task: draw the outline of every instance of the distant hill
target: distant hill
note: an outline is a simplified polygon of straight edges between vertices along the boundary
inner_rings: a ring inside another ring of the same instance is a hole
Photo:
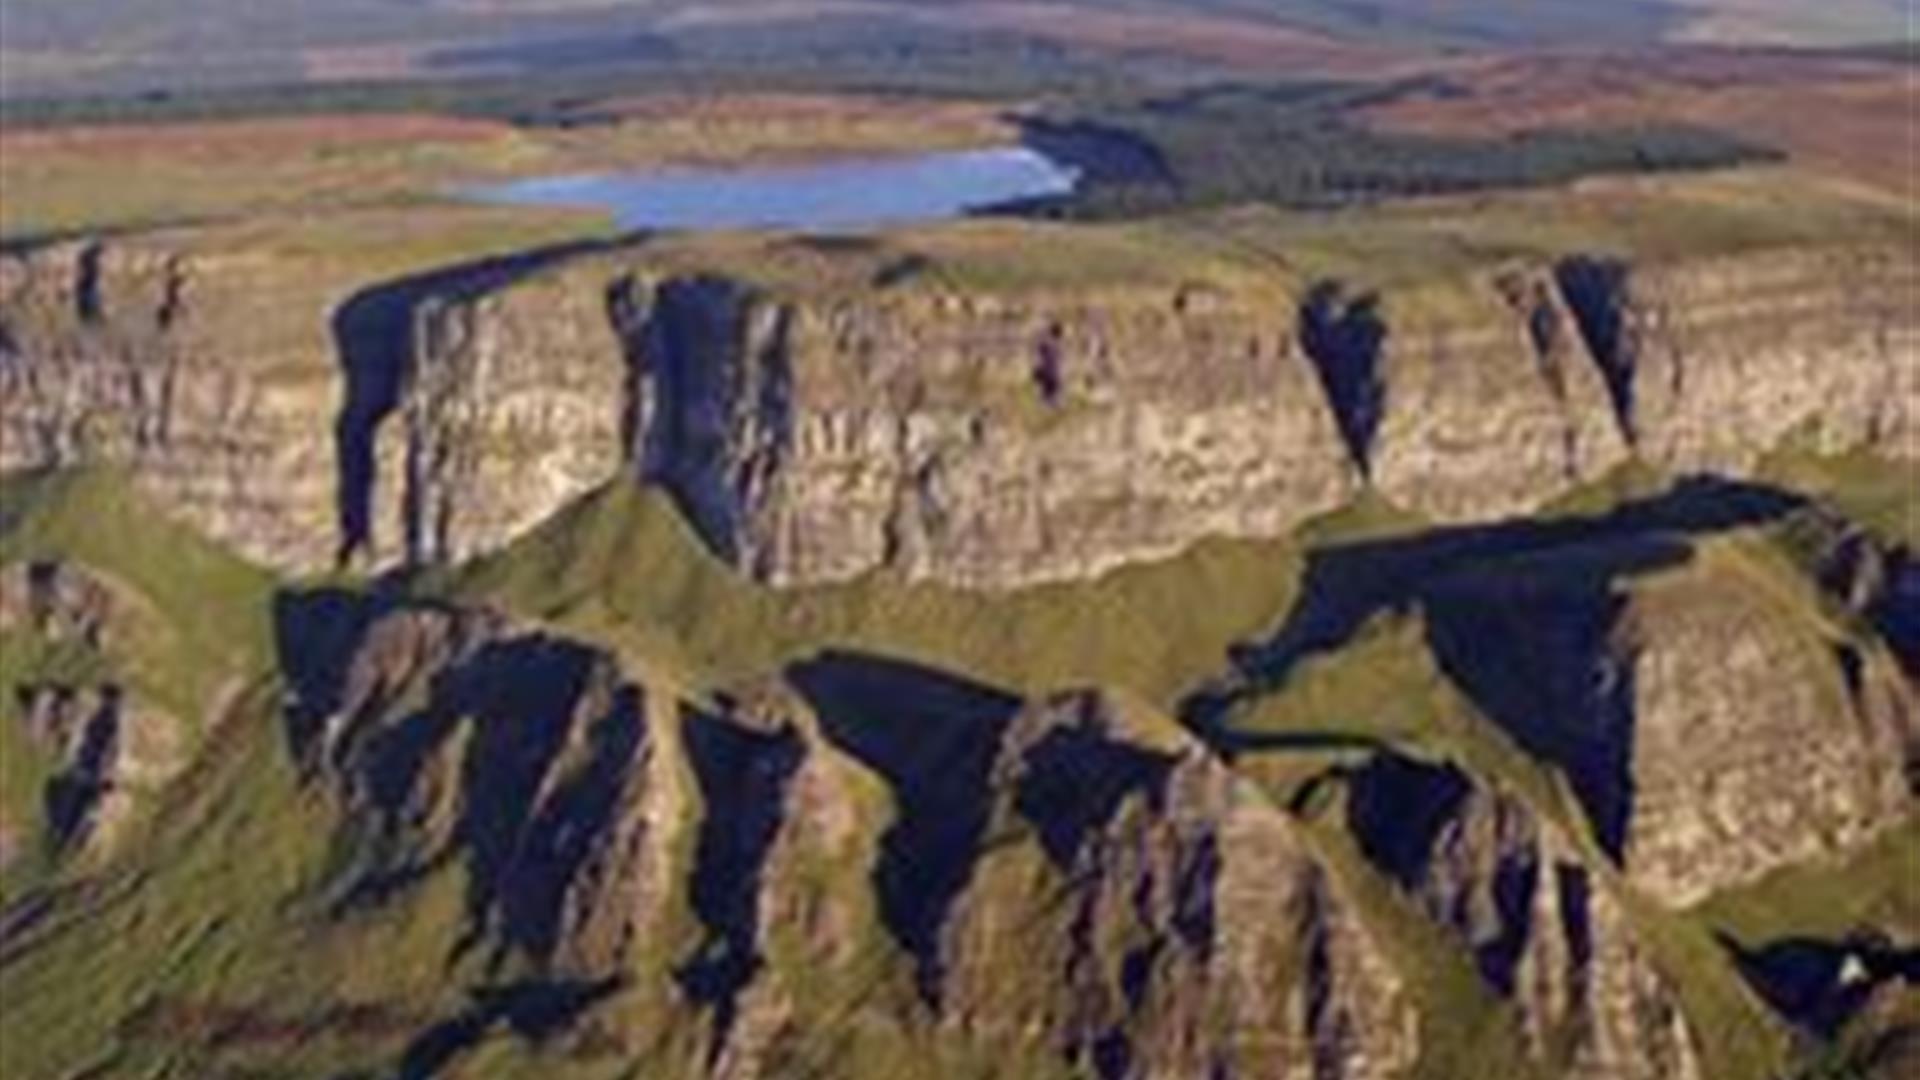
[[[1906,29],[1898,0],[1618,0],[1605,4],[1568,0],[1155,0],[1123,4],[1108,0],[866,0],[860,3],[780,3],[768,0],[261,0],[0,0],[0,93],[10,97],[168,91],[235,85],[635,67],[753,70],[794,66],[845,72],[851,80],[883,62],[917,63],[927,53],[1019,57],[1039,45],[1087,49],[1103,55],[1159,55],[1231,66],[1311,66],[1356,47],[1404,49],[1705,41],[1829,45],[1900,40]]]

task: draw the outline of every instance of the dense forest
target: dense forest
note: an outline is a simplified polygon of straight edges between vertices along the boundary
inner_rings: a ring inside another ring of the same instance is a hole
[[[1778,153],[1712,130],[1672,125],[1586,130],[1541,130],[1494,138],[1441,137],[1370,130],[1352,117],[1356,109],[1407,92],[1415,82],[1376,85],[1322,82],[1213,86],[1171,95],[1038,113],[1026,121],[1026,139],[1038,149],[1081,170],[1083,183],[1073,195],[1029,202],[1009,209],[1045,216],[1111,218],[1189,207],[1263,201],[1298,207],[1330,207],[1387,198],[1563,183],[1595,174],[1711,168],[1775,159]]]

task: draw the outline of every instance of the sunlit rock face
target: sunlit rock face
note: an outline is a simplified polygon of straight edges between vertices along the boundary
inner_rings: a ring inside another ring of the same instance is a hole
[[[644,251],[554,252],[447,269],[315,301],[275,259],[173,252],[157,240],[58,245],[7,258],[0,270],[0,468],[101,463],[127,468],[172,511],[262,562],[298,569],[454,562],[501,546],[590,489],[623,475],[668,486],[712,549],[754,578],[777,585],[843,580],[874,571],[985,589],[1081,577],[1178,552],[1205,537],[1274,537],[1373,488],[1393,504],[1440,522],[1520,515],[1633,459],[1675,473],[1746,474],[1783,439],[1909,455],[1916,374],[1912,260],[1891,249],[1794,249],[1643,265],[1582,256],[1378,291],[1282,277],[1184,285],[921,286],[883,282],[794,293],[728,275],[649,269]]]

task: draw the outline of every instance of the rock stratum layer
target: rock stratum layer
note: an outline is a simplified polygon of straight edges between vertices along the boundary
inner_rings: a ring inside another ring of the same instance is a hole
[[[1206,536],[1275,537],[1371,488],[1396,505],[1444,523],[1521,514],[1632,459],[1672,472],[1741,475],[1788,437],[1912,459],[1919,380],[1912,252],[1890,247],[1789,248],[1644,265],[1587,257],[1495,270],[1450,283],[1372,291],[1272,274],[1188,285],[1050,285],[1030,290],[926,284],[904,270],[839,290],[758,284],[753,274],[650,265],[647,247],[486,264],[367,290],[335,311],[330,341],[249,332],[273,297],[247,291],[257,261],[174,252],[136,240],[60,245],[5,259],[0,285],[0,469],[106,464],[124,467],[166,507],[253,558],[284,568],[445,563],[497,548],[594,486],[627,472],[669,485],[714,551],[757,579],[780,585],[842,580],[875,571],[990,589],[1091,575],[1128,562],[1172,555]]]

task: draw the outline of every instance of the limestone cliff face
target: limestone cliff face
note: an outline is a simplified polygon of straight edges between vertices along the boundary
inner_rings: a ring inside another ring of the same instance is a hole
[[[1440,284],[1361,294],[1337,284],[1054,288],[1023,292],[887,286],[794,293],[719,274],[659,275],[638,258],[571,268],[573,301],[551,281],[513,286],[548,298],[511,305],[544,321],[503,331],[531,348],[547,334],[565,356],[600,332],[590,321],[603,301],[625,358],[621,435],[641,474],[671,487],[714,549],[755,578],[779,585],[847,579],[874,570],[989,589],[1094,574],[1124,563],[1170,555],[1207,536],[1273,536],[1341,504],[1368,483],[1392,502],[1439,521],[1475,521],[1524,513],[1634,457],[1676,473],[1716,471],[1739,477],[1786,437],[1813,434],[1821,448],[1906,453],[1915,325],[1899,298],[1913,266],[1892,249],[1770,252],[1639,267],[1575,260],[1554,267],[1517,265]],[[504,517],[473,533],[476,547],[498,542],[512,526]],[[506,314],[472,313],[475,331]]]
[[[371,549],[376,563],[393,559],[396,539],[409,565],[457,562],[526,532],[579,495],[620,474],[629,456],[628,376],[601,295],[567,286],[563,277],[489,295],[469,304],[430,299],[419,310],[410,363],[400,379],[396,422],[374,434]]]
[[[1915,705],[1911,687],[1886,654],[1802,631],[1763,597],[1714,575],[1694,575],[1686,580],[1659,583],[1636,596],[1619,631],[1634,718],[1630,769],[1633,809],[1624,837],[1623,859],[1631,880],[1648,892],[1676,905],[1693,902],[1718,889],[1754,880],[1774,868],[1855,849],[1900,820],[1911,808],[1903,765]]]
[[[511,276],[511,267],[491,264],[353,291],[334,268],[277,256],[198,252],[163,238],[60,244],[0,262],[0,470],[104,464],[124,468],[157,504],[258,562],[299,571],[448,561],[497,546],[619,471],[623,447],[624,364],[596,293],[542,287],[473,296]]]
[[[270,329],[279,297],[262,261],[238,256],[199,257],[157,246],[69,242],[23,256],[0,256],[0,470],[91,463],[127,467],[158,504],[254,558],[290,566],[326,566],[335,545],[333,417],[341,388],[326,354],[324,323],[308,329],[321,347],[319,376]]]
[[[1515,268],[1447,290],[1350,297],[1331,284],[1312,291],[1301,311],[1302,341],[1318,367],[1349,444],[1375,489],[1395,504],[1442,522],[1485,520],[1524,513],[1556,494],[1598,477],[1627,458],[1628,449],[1608,406],[1604,383],[1551,276],[1535,269]]]
[[[1828,452],[1863,447],[1912,460],[1920,443],[1914,403],[1920,391],[1920,336],[1911,301],[1920,273],[1911,246],[1790,250],[1638,266],[1607,260],[1570,260],[1560,266],[1559,278],[1578,312],[1592,349],[1610,379],[1617,408],[1642,458],[1672,471],[1741,475],[1768,449],[1793,432]]]
[[[1167,556],[1206,536],[1267,536],[1338,505],[1354,491],[1352,473],[1310,372],[1291,348],[1288,321],[1246,299],[1191,292],[1132,291],[1019,297],[874,293],[843,299],[787,302],[723,280],[638,280],[625,287],[641,384],[646,470],[674,488],[710,542],[754,576],[779,584],[843,579],[886,567],[911,578],[984,586],[1090,576],[1125,562]]]
[[[1595,258],[1509,267],[1373,293],[1250,273],[1223,283],[992,287],[880,281],[797,291],[716,273],[650,266],[646,249],[480,263],[363,290],[308,326],[278,309],[298,270],[266,258],[174,252],[160,239],[60,245],[8,259],[0,269],[0,469],[98,462],[125,466],[172,510],[252,556],[286,568],[447,562],[501,546],[591,487],[632,472],[671,487],[714,549],[756,578],[779,585],[847,579],[873,570],[990,589],[1094,574],[1128,562],[1171,555],[1207,536],[1273,537],[1372,486],[1394,503],[1445,522],[1520,514],[1636,455],[1661,469],[1740,474],[1789,433],[1828,447],[1911,453],[1916,356],[1911,254],[1890,249],[1776,250],[1639,267]]]

